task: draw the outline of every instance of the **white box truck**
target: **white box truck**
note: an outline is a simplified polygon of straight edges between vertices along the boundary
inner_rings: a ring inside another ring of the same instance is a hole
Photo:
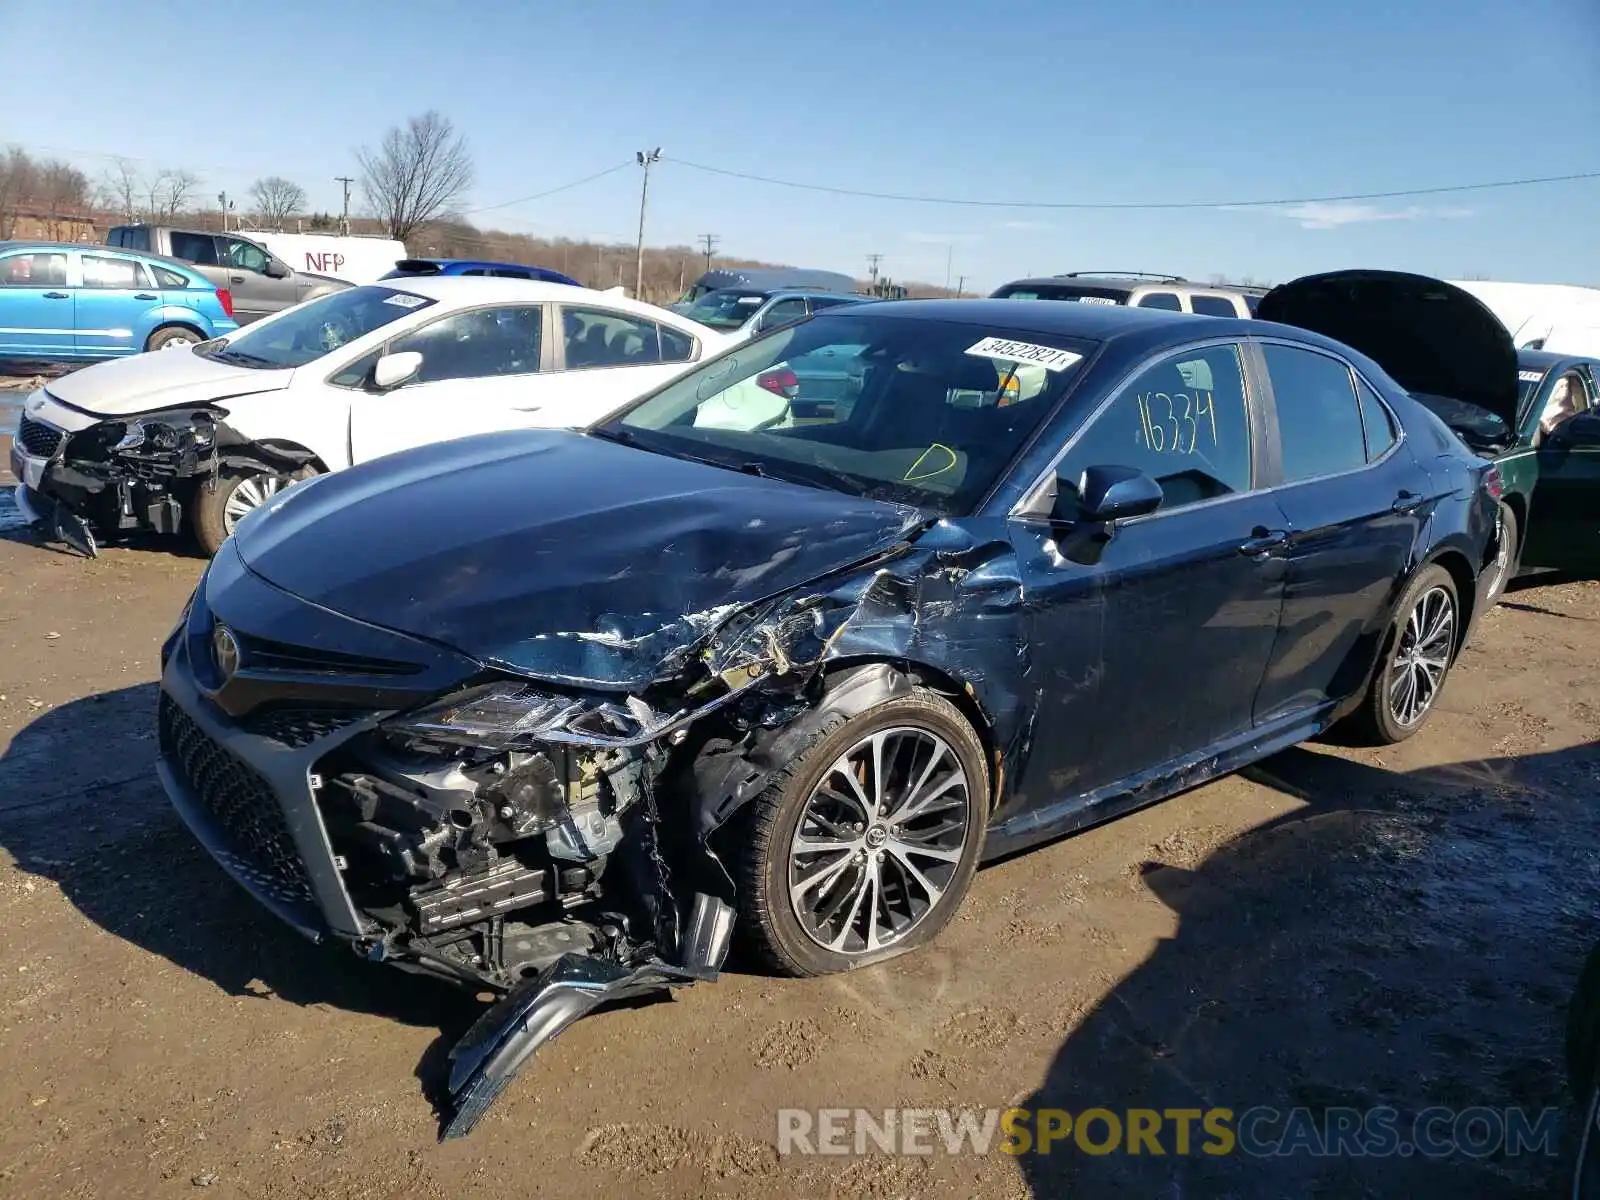
[[[320,233],[288,233],[243,229],[235,231],[237,235],[255,241],[300,272],[330,276],[357,285],[375,282],[394,267],[397,261],[410,257],[403,243],[396,240],[364,236],[344,236]]]

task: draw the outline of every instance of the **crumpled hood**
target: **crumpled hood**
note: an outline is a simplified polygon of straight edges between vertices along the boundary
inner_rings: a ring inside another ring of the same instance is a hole
[[[1516,424],[1518,401],[1516,348],[1508,330],[1488,308],[1470,293],[1441,280],[1406,273],[1376,270],[1346,270],[1302,277],[1274,288],[1258,303],[1257,318],[1307,329],[1346,344],[1377,362],[1394,380],[1409,391],[1463,400],[1498,416],[1513,428]]]
[[[196,355],[189,346],[138,354],[93,365],[68,374],[47,384],[48,393],[67,404],[95,415],[122,416],[173,408],[201,405],[235,396],[280,390],[288,386],[294,374],[293,369],[254,369],[218,362]]]
[[[926,522],[921,511],[676,459],[567,431],[529,430],[469,437],[407,451],[301,484],[241,523],[235,539],[250,570],[296,596],[360,620],[440,642],[478,659],[549,680],[618,688],[638,688],[675,669],[678,657],[742,605],[776,595],[892,547]]]

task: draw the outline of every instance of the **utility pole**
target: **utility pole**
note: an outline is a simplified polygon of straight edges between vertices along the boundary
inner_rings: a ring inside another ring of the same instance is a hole
[[[867,255],[869,266],[869,272],[871,283],[875,289],[879,276],[879,264],[883,256],[880,252]]]
[[[222,225],[222,230],[225,234],[228,230],[228,211],[230,207],[226,192],[224,191],[218,193],[219,208],[221,213]]]
[[[350,234],[349,217],[350,194],[351,184],[355,181],[350,177],[334,177],[336,182],[341,182],[343,186],[343,205],[341,221],[341,231],[346,237]]]
[[[643,246],[649,174],[650,166],[661,159],[660,147],[647,151],[636,151],[636,160],[643,170],[637,251],[635,299],[642,299],[643,259]]]
[[[953,243],[947,246],[947,268],[944,289],[947,293],[950,289],[951,270],[953,261]]]
[[[965,276],[963,275],[959,277],[956,294],[956,298],[962,298],[964,291],[964,286]]]
[[[716,243],[719,239],[717,234],[706,233],[699,236],[699,240],[703,243],[705,258],[705,270],[710,272]]]

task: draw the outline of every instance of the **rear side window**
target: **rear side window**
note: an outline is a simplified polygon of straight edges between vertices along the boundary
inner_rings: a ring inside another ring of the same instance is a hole
[[[1367,453],[1361,412],[1349,366],[1317,352],[1269,343],[1262,347],[1274,394],[1285,482],[1296,482],[1342,473],[1366,465]]]
[[[662,362],[660,331],[656,323],[609,311],[563,307],[562,314],[565,360],[568,369],[647,365]]]
[[[1228,297],[1209,295],[1193,295],[1190,297],[1191,311],[1196,314],[1223,317],[1237,317],[1239,314],[1232,301]]]
[[[61,253],[13,254],[0,260],[0,286],[21,287],[61,287],[66,285],[66,255]]]
[[[1372,462],[1383,456],[1399,439],[1393,417],[1374,391],[1358,376],[1355,381],[1366,441],[1367,461]]]
[[[694,358],[695,343],[692,337],[665,324],[659,326],[663,362],[673,363],[690,361]]]
[[[204,265],[219,265],[215,239],[213,236],[173,230],[170,235],[171,249],[172,256],[186,261]]]
[[[188,278],[167,268],[152,264],[151,269],[160,288],[172,290],[185,289],[194,286]]]
[[[131,260],[117,259],[85,254],[82,259],[83,288],[122,289],[146,288],[150,286],[148,278],[141,265]]]
[[[1182,307],[1179,298],[1176,294],[1165,292],[1154,292],[1143,295],[1137,302],[1138,307],[1151,308],[1174,311],[1181,311]]]

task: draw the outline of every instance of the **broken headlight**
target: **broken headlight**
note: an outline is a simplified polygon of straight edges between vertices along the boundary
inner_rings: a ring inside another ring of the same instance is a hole
[[[619,701],[552,694],[527,684],[503,682],[470,689],[386,722],[388,731],[445,742],[494,750],[524,748],[546,742],[605,747],[643,745],[696,714],[662,715],[634,696]]]
[[[109,448],[114,452],[141,450],[168,453],[181,449],[186,435],[192,438],[192,445],[198,451],[208,450],[215,441],[215,430],[212,418],[206,413],[191,414],[164,414],[159,417],[138,418],[127,423],[120,439]]]

